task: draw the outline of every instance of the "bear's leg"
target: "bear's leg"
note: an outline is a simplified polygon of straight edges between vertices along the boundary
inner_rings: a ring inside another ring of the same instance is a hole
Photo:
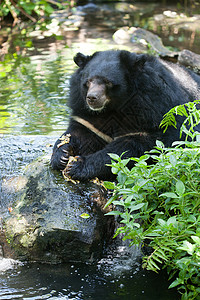
[[[156,134],[152,135],[140,135],[124,137],[118,139],[109,144],[103,149],[92,154],[85,156],[81,156],[78,161],[69,166],[68,174],[74,179],[84,181],[97,177],[100,179],[113,179],[114,177],[109,166],[106,166],[111,164],[111,159],[108,153],[114,153],[120,155],[124,152],[123,158],[138,157],[144,154],[145,151],[151,150],[154,146],[156,142]],[[129,166],[132,167],[132,165]]]

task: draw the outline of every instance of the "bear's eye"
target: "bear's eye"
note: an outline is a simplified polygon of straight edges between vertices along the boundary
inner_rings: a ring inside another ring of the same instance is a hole
[[[106,86],[109,88],[112,88],[113,86],[112,82],[108,82],[107,84],[106,82]]]
[[[87,79],[84,83],[84,87],[87,87],[88,89],[89,85],[89,81]]]
[[[107,80],[105,80],[106,87],[108,88],[112,88],[113,87],[113,83]]]

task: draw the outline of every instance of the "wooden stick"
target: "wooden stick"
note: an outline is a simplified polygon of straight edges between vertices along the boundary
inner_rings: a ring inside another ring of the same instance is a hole
[[[23,15],[24,15],[32,21],[35,22],[37,22],[37,20],[33,17],[27,13],[20,7],[12,0],[10,0],[11,3],[15,8],[20,10]],[[5,0],[7,1],[9,0]]]

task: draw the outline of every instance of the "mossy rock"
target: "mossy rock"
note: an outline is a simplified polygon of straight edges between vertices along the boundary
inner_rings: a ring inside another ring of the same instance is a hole
[[[14,257],[22,260],[37,261],[53,263],[73,261],[85,262],[93,260],[100,257],[103,250],[104,246],[112,236],[114,227],[114,222],[112,217],[106,216],[103,208],[107,200],[107,193],[104,187],[93,183],[83,184],[75,184],[65,181],[60,172],[53,171],[49,165],[49,156],[45,156],[28,165],[23,175],[15,179],[14,196],[16,200],[8,218],[3,221],[3,225],[6,239],[12,251]],[[86,220],[84,216],[88,217]]]

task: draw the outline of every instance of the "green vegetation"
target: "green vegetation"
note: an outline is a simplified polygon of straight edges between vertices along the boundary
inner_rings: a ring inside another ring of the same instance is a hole
[[[152,253],[143,257],[143,266],[149,270],[157,272],[162,268],[166,268],[169,275],[170,284],[169,288],[177,287],[181,295],[182,300],[200,299],[200,186],[199,182],[200,166],[200,144],[199,133],[195,132],[194,125],[200,122],[200,112],[196,107],[198,100],[194,103],[190,103],[172,109],[165,117],[162,123],[166,130],[168,125],[177,125],[173,114],[184,115],[186,118],[181,129],[186,135],[186,141],[173,143],[174,148],[165,148],[162,142],[158,141],[156,146],[153,150],[139,158],[123,159],[117,155],[111,154],[112,162],[112,172],[117,175],[117,183],[105,182],[106,187],[114,190],[112,198],[108,201],[107,205],[112,203],[115,207],[114,211],[107,214],[118,216],[122,225],[117,231],[115,236],[120,233],[124,233],[124,239],[130,239],[132,244],[141,244]],[[135,162],[135,166],[129,171],[127,164],[131,159]],[[147,162],[149,158],[153,159],[154,164],[149,166]],[[190,143],[187,139],[189,135],[191,139]],[[187,122],[189,129],[185,127]]]
[[[6,17],[9,13],[13,16],[14,24],[17,23],[18,19],[19,16],[23,16],[29,19],[34,22],[37,22],[38,18],[41,17],[47,16],[53,12],[54,8],[54,7],[58,9],[64,8],[75,3],[75,1],[60,1],[60,2],[52,0],[34,0],[36,1],[28,0],[22,0],[18,1],[14,0],[2,0],[0,4],[0,19]]]

